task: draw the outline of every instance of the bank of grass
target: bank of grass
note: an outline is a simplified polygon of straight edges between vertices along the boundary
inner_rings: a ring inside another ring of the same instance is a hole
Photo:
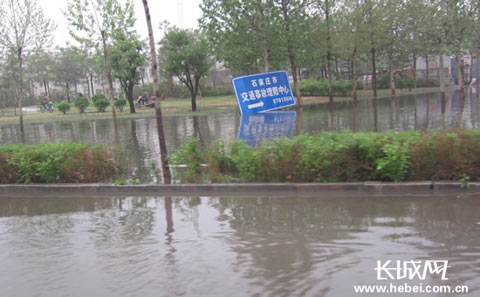
[[[107,148],[102,146],[89,146],[83,143],[47,143],[49,144],[30,145],[10,144],[4,145],[0,145],[0,183],[79,183],[110,182],[124,173],[127,167],[126,159],[120,150]]]
[[[191,105],[190,98],[183,98],[179,99],[173,98],[167,98],[161,102],[164,117],[175,116],[208,115],[223,112],[234,112],[238,109],[236,96],[217,96],[215,97],[208,97],[198,98],[197,103],[198,112],[191,112]],[[82,115],[73,105],[70,110],[65,115],[56,108],[54,112],[38,112],[34,113],[30,112],[25,113],[24,120],[27,123],[37,123],[59,121],[77,121],[99,119],[112,119],[110,107],[104,112],[98,112],[95,106],[88,106]],[[155,116],[155,112],[153,108],[144,107],[140,108],[136,108],[136,114],[130,114],[128,104],[123,111],[116,113],[118,118],[146,118]],[[8,108],[0,111],[0,124],[14,124],[18,122],[18,110],[16,114],[13,108]],[[303,101],[305,105],[310,105],[324,103],[328,103],[328,97],[304,97]],[[419,94],[435,92],[439,88],[418,88],[412,91],[404,90],[400,91],[397,95],[403,95],[415,93]],[[359,100],[367,99],[372,97],[372,90],[358,90],[358,96]],[[335,102],[348,101],[352,100],[351,96],[335,97]],[[378,97],[390,96],[390,90],[378,90]],[[38,106],[33,106],[29,108],[40,110]]]
[[[193,139],[186,142],[180,149],[170,156],[171,162],[176,165],[185,164],[187,168],[177,168],[176,172],[183,183],[193,183],[201,181],[215,182],[346,182],[369,181],[462,181],[480,181],[480,130],[462,131],[423,133],[413,131],[394,133],[365,133],[335,132],[323,133],[316,136],[299,136],[291,138],[281,138],[268,142],[263,142],[260,146],[253,148],[240,141],[235,141],[227,144],[219,142],[212,146],[203,148]]]

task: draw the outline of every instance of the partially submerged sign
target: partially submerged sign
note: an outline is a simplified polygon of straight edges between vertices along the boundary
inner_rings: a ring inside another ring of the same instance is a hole
[[[256,114],[242,114],[241,123],[238,134],[238,138],[245,141],[250,146],[256,146],[265,140],[270,140],[277,137],[291,137],[295,126],[296,115],[296,111],[277,111],[273,112],[268,112]]]
[[[243,114],[252,114],[281,108],[297,104],[289,84],[288,77],[286,71],[276,71],[267,73],[257,74],[233,78],[232,81],[240,109]]]

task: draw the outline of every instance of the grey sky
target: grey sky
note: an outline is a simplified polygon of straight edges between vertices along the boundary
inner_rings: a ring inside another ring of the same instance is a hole
[[[197,20],[201,15],[201,11],[199,7],[201,0],[149,0],[149,5],[153,28],[156,42],[160,41],[162,32],[160,32],[159,25],[164,19],[181,28],[193,28],[197,27]],[[37,0],[43,10],[45,15],[51,19],[57,24],[57,28],[54,34],[53,46],[65,46],[66,42],[75,43],[68,33],[67,22],[61,10],[67,10],[67,0]],[[136,28],[142,39],[148,38],[145,17],[142,0],[133,0],[135,6]]]

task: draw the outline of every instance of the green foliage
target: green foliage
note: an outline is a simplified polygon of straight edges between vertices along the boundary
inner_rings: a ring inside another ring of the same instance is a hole
[[[86,97],[80,96],[82,97],[78,97],[74,102],[74,106],[79,109],[80,113],[84,113],[89,104],[88,99]]]
[[[109,151],[103,147],[97,147],[89,148],[85,143],[48,143],[50,144],[32,145],[24,145],[12,144],[0,146],[0,171],[8,165],[9,172],[5,178],[0,178],[0,182],[33,183],[89,182],[96,182],[107,181],[123,172],[125,168],[124,158],[118,151]]]
[[[306,96],[328,96],[329,85],[328,80],[313,80],[309,79],[305,80],[299,81],[301,93]],[[353,81],[345,81],[333,80],[333,87],[334,95],[339,96],[345,96],[353,91]],[[357,81],[357,89],[362,89],[364,84],[359,84]]]
[[[199,80],[207,74],[212,64],[209,55],[208,45],[206,40],[199,31],[194,32],[178,29],[170,29],[165,35],[161,42],[162,46],[161,50],[162,64],[166,73],[170,75],[175,76],[187,87],[190,92],[192,100],[192,111],[196,111],[196,98],[199,86]]]
[[[211,97],[218,96],[224,96],[233,95],[233,91],[229,88],[225,86],[219,86],[215,87],[215,88],[211,86],[207,86],[202,89],[202,95],[206,97],[207,96]]]
[[[413,78],[407,77],[401,77],[396,80],[396,87],[400,89],[404,89],[409,88],[407,89],[412,89],[414,85],[414,81]]]
[[[205,163],[204,159],[201,152],[196,139],[191,139],[184,142],[180,148],[173,154],[169,158],[170,164],[179,165],[186,165],[186,168],[179,168],[178,172],[182,181],[186,183],[193,183],[201,179],[201,165]]]
[[[115,107],[121,112],[123,112],[124,107],[126,106],[127,102],[125,99],[116,99],[114,103]]]
[[[107,99],[97,99],[94,103],[94,105],[97,109],[98,112],[105,112],[105,110],[109,105],[110,107],[110,101]]]
[[[68,103],[62,102],[64,103],[59,103],[57,106],[58,110],[60,110],[64,115],[69,111],[71,107],[69,103]]]
[[[234,141],[226,145],[222,141],[201,151],[196,141],[190,141],[171,159],[174,164],[186,164],[188,182],[198,182],[204,180],[206,174],[211,182],[328,182],[379,181],[436,180],[465,180],[480,181],[480,131],[467,131],[445,134],[421,134],[415,131],[398,133],[325,133],[315,136],[299,136],[291,138],[281,138],[266,142],[255,148],[250,147],[241,141]],[[207,163],[204,171],[200,164]]]
[[[382,74],[377,75],[377,89],[389,89],[390,87],[390,73],[387,72]]]
[[[417,87],[427,87],[427,82],[426,78],[423,78],[421,77],[416,79]],[[430,87],[439,86],[439,83],[437,78],[429,78],[429,85]]]
[[[108,99],[107,98],[103,93],[99,93],[92,96],[92,102],[94,103],[98,100],[104,99]]]

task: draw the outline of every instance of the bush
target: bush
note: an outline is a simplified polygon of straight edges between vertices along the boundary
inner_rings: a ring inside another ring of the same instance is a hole
[[[194,183],[195,181],[202,180],[201,175],[201,166],[204,162],[201,152],[196,139],[191,139],[184,142],[180,149],[170,156],[169,159],[173,164],[180,165],[187,165],[186,169],[181,168],[179,171],[179,174],[182,181],[186,183]]]
[[[89,104],[88,100],[87,98],[82,96],[83,97],[78,97],[74,102],[75,107],[79,109],[80,113],[84,113]]]
[[[376,78],[377,79],[376,82],[377,89],[389,89],[390,87],[390,74],[389,72],[385,72],[387,73],[378,74]]]
[[[224,96],[233,95],[233,91],[229,88],[225,86],[219,86],[215,87],[215,88],[211,86],[207,86],[207,87],[202,88],[202,95],[205,96],[212,96],[210,97],[219,96]]]
[[[397,134],[393,133],[323,133],[317,136],[299,136],[291,138],[280,138],[267,142],[263,142],[260,146],[253,148],[240,141],[235,141],[229,144],[218,142],[214,146],[201,150],[196,141],[189,141],[177,152],[171,160],[173,164],[187,164],[188,182],[202,181],[207,177],[212,182],[238,181],[245,182],[341,182],[370,181],[447,180],[480,181],[480,130],[450,133],[422,134],[415,131],[408,131]],[[201,165],[204,161],[207,165],[204,170]]]
[[[310,96],[328,96],[329,84],[328,80],[313,80],[310,79],[306,80],[299,81],[300,89],[303,95]],[[335,80],[332,82],[333,92],[335,96],[345,96],[352,92],[353,88],[353,81],[343,81]],[[357,83],[357,89],[363,89],[363,84]]]
[[[115,150],[109,150],[104,147],[97,147],[89,148],[86,144],[80,143],[49,143],[51,144],[31,145],[21,145],[13,144],[0,146],[0,182],[35,183],[76,182],[96,182],[109,181],[123,173],[126,166],[122,154]],[[8,174],[4,175],[1,171],[6,169],[8,170]]]
[[[107,99],[107,98],[103,93],[99,93],[92,96],[92,103],[93,101],[94,105],[97,100]]]
[[[71,108],[69,103],[59,103],[57,106],[58,109],[65,115],[67,111],[71,110],[69,109]]]
[[[125,99],[118,99],[114,101],[114,104],[117,109],[121,112],[123,112],[124,107],[126,106],[127,102]]]
[[[105,112],[105,110],[110,104],[109,100],[107,99],[97,99],[94,103],[94,105],[97,109],[98,112]]]
[[[414,82],[413,78],[407,77],[403,77],[401,78],[397,78],[396,83],[396,87],[400,89],[407,89],[405,88],[411,89],[413,88]]]
[[[421,77],[416,79],[417,85],[417,87],[427,87],[427,82],[426,78]],[[431,87],[435,86],[439,86],[439,83],[437,78],[429,78],[429,86]]]

